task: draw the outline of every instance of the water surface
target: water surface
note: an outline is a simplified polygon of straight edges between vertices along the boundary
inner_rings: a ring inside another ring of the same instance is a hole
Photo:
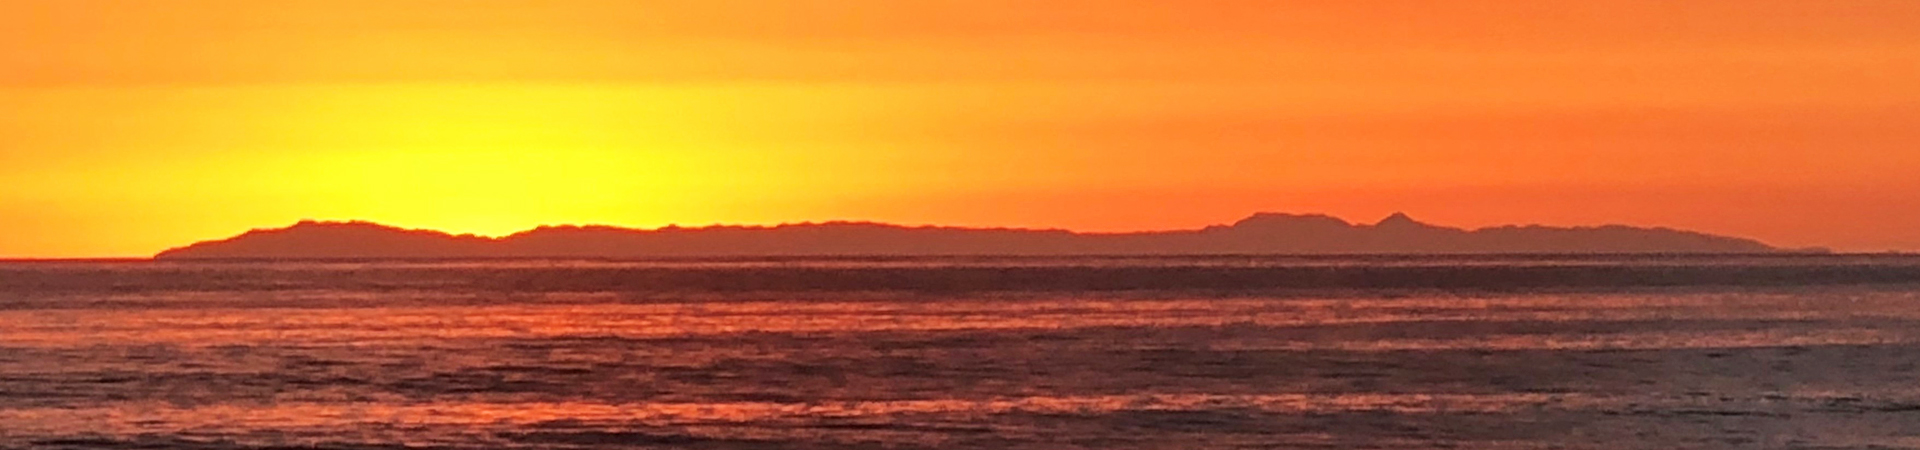
[[[89,262],[0,264],[0,448],[893,448],[1384,448],[1591,449],[1920,448],[1920,259],[1836,257],[883,258],[620,261]]]

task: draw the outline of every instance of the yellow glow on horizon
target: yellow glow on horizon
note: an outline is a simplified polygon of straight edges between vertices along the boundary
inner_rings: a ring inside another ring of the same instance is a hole
[[[884,120],[873,112],[878,100],[860,102],[859,93],[812,87],[733,85],[714,86],[352,85],[125,91],[108,95],[80,89],[67,95],[104,96],[112,101],[84,105],[96,118],[64,122],[75,128],[52,136],[80,153],[70,159],[46,158],[38,165],[0,168],[19,189],[0,194],[0,201],[39,200],[102,208],[92,214],[157,214],[153,209],[215,209],[204,213],[242,215],[249,226],[277,226],[299,218],[367,220],[455,232],[500,235],[554,223],[602,223],[641,226],[728,221],[768,221],[849,192],[888,188],[887,176],[843,177],[836,171],[879,171],[859,149],[818,137],[826,129],[872,124]],[[245,205],[225,211],[216,205],[115,202],[138,197],[166,197]],[[231,223],[223,229],[197,228],[190,233],[214,237],[233,232]],[[165,159],[121,148],[168,148]],[[60,121],[52,104],[38,120]],[[170,110],[197,108],[195,115],[173,115]]]

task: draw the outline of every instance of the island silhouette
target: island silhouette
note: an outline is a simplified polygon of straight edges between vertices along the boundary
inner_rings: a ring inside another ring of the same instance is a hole
[[[986,256],[1275,254],[1308,255],[1423,254],[1731,254],[1776,252],[1781,250],[1755,240],[1673,229],[1612,225],[1592,227],[1500,226],[1472,230],[1428,224],[1399,213],[1372,224],[1358,224],[1322,214],[1258,213],[1232,224],[1185,230],[1112,233],[1086,233],[1057,229],[973,228],[938,226],[906,226],[869,222],[837,222],[752,226],[665,227],[651,230],[604,226],[546,226],[498,238],[401,228],[360,221],[343,222],[303,221],[285,228],[254,230],[226,239],[196,243],[158,253],[157,259],[600,258],[791,256]]]

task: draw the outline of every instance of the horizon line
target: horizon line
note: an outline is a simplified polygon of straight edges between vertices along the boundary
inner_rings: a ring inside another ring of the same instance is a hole
[[[328,218],[301,218],[288,225],[253,227],[233,233],[194,238],[171,244],[153,252],[107,255],[51,256],[15,255],[0,255],[0,262],[43,261],[137,261],[150,259],[159,253],[196,244],[239,237],[251,233],[291,229],[304,224],[359,224],[397,230],[493,240],[500,240],[545,229],[604,229],[645,232],[680,230],[693,231],[715,229],[776,229],[788,227],[834,225],[867,225],[913,229],[933,229],[1047,232],[1092,236],[1192,232],[1231,227],[1264,216],[1329,219],[1357,228],[1373,227],[1398,219],[1430,227],[1466,231],[1537,228],[1588,230],[1615,227],[1672,231],[1764,242],[1750,237],[1720,233],[1709,230],[1620,222],[1605,222],[1570,225],[1534,223],[1501,223],[1474,227],[1442,225],[1415,219],[1404,212],[1394,212],[1374,222],[1356,222],[1328,213],[1257,211],[1234,220],[1182,228],[1102,231],[1076,229],[1068,227],[1032,227],[1016,225],[961,225],[924,222],[901,223],[870,219],[848,219],[812,220],[772,223],[735,223],[717,222],[699,225],[672,223],[651,227],[605,223],[541,223],[501,234],[451,231],[439,228],[389,224],[372,219]],[[1920,250],[1899,248],[1839,248],[1817,245],[1775,246],[1782,251],[1856,255],[1889,255],[1920,254]]]
[[[646,257],[520,257],[516,256],[482,257],[250,257],[162,259],[151,256],[117,257],[35,258],[0,257],[0,264],[80,263],[116,264],[156,262],[190,264],[253,262],[444,262],[467,261],[581,261],[626,262],[806,261],[813,260],[1018,259],[1024,260],[1073,258],[1152,259],[1265,258],[1324,260],[1445,259],[1544,259],[1548,258],[1603,259],[1660,258],[1687,259],[1861,257],[1920,257],[1920,251],[1899,250],[1810,252],[1786,249],[1778,252],[1729,253],[1640,252],[1616,253],[1211,253],[1189,254],[1107,254],[1102,253],[1045,255],[994,254],[964,255],[840,254],[806,255],[670,256]]]

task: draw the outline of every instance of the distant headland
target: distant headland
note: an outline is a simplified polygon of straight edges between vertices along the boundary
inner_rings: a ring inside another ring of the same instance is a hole
[[[367,222],[301,222],[285,228],[253,230],[231,238],[202,242],[161,252],[155,259],[545,258],[626,258],[750,256],[917,255],[1156,255],[1257,254],[1342,255],[1375,254],[1728,254],[1777,252],[1781,250],[1755,240],[1671,229],[1614,225],[1591,227],[1505,226],[1469,230],[1428,224],[1399,213],[1373,224],[1357,224],[1327,215],[1260,213],[1234,223],[1189,230],[1116,233],[1083,233],[1054,229],[968,228],[932,226],[905,226],[866,222],[837,222],[755,226],[668,227],[656,229],[635,229],[606,226],[546,226],[498,238],[399,228]]]

